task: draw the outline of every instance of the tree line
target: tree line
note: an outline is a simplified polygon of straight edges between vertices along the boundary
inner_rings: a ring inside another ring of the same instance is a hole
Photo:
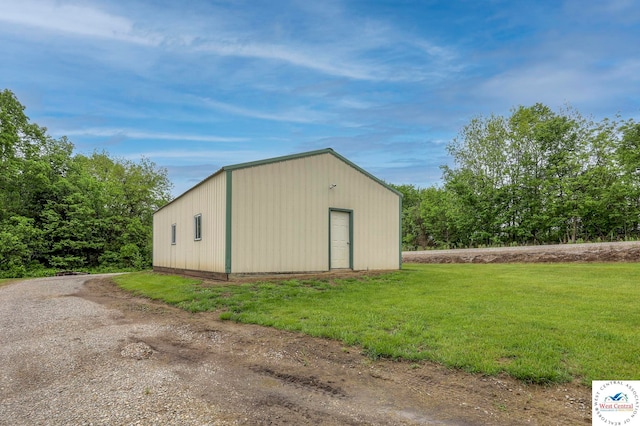
[[[473,118],[446,147],[453,161],[453,166],[441,166],[443,185],[421,188],[410,185],[395,185],[403,194],[403,243],[405,249],[442,248],[569,243],[593,241],[616,241],[640,238],[640,124],[631,119],[623,120],[619,117],[597,121],[587,119],[571,108],[554,111],[541,103],[529,107],[519,106],[507,117],[493,115]]]
[[[46,275],[55,270],[71,270],[141,268],[150,266],[152,259],[152,228],[153,212],[170,200],[170,185],[166,172],[147,159],[136,162],[111,157],[107,152],[95,152],[90,155],[74,154],[74,145],[64,137],[56,139],[48,135],[46,129],[31,122],[25,114],[23,106],[12,92],[6,89],[0,93],[0,277],[19,277],[27,275]]]
[[[640,122],[620,119],[588,120],[571,108],[554,111],[542,104],[514,108],[509,116],[474,117],[446,147],[454,164],[442,167],[442,185],[422,188],[411,185],[392,185],[404,195],[402,217],[404,249],[441,248],[568,243],[584,241],[614,241],[640,238]],[[152,232],[153,212],[170,200],[171,185],[166,171],[145,158],[137,162],[114,158],[104,151],[86,155],[74,153],[74,145],[65,137],[55,139],[25,115],[23,106],[11,91],[0,91],[0,278],[50,274],[56,270],[106,270],[150,267],[152,260]]]

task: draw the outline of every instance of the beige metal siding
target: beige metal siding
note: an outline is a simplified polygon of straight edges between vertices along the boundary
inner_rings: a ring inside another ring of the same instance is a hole
[[[329,207],[353,210],[353,239],[352,243],[353,257],[353,268],[357,270],[380,269],[399,269],[400,243],[400,196],[386,188],[362,173],[337,159],[333,158],[331,167],[335,182],[337,186],[330,191]]]
[[[397,269],[399,265],[399,196],[371,178],[329,153],[232,170],[232,273],[325,271],[329,268],[329,208],[353,210],[353,268],[357,270],[378,269]]]
[[[162,209],[154,214],[154,231],[153,262],[154,266],[170,268],[216,272],[225,272],[225,220],[226,198],[226,173],[220,173],[192,189]],[[202,238],[199,242],[194,240],[194,216],[202,213]],[[176,245],[171,244],[171,224],[176,224]]]

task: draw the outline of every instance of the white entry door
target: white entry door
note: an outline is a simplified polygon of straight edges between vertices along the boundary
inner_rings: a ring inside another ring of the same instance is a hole
[[[350,212],[330,210],[330,233],[331,231],[330,240],[331,248],[330,257],[330,269],[347,269],[351,267],[350,262]]]

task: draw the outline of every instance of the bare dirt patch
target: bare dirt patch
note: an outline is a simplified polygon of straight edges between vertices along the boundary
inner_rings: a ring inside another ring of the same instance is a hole
[[[435,250],[403,252],[403,262],[415,263],[537,263],[560,262],[640,262],[640,242],[617,242],[615,243],[593,243],[577,244],[495,248],[473,249]]]
[[[164,304],[133,296],[121,290],[107,278],[88,281],[77,295],[120,312],[117,322],[158,326],[159,332],[151,336],[128,336],[114,352],[113,357],[132,356],[138,362],[180,367],[180,382],[175,386],[187,386],[195,390],[198,401],[218,407],[225,415],[216,419],[216,424],[323,424],[338,425],[361,424],[441,424],[464,425],[564,424],[570,425],[591,423],[591,389],[576,383],[554,386],[527,385],[505,376],[493,377],[465,373],[426,362],[415,363],[368,359],[357,348],[344,346],[338,342],[257,326],[220,321],[215,313],[191,314]]]

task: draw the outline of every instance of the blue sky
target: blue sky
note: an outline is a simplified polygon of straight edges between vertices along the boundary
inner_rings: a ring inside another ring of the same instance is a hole
[[[568,102],[585,116],[640,118],[640,2],[633,0],[474,1],[344,0],[271,0],[114,1],[22,0],[0,2],[0,87],[14,91],[32,121],[47,127],[52,137],[68,136],[80,154],[104,149],[114,156],[136,160],[144,156],[167,169],[177,195],[225,165],[330,147],[388,183],[411,183],[423,187],[440,183],[440,165],[450,163],[444,147],[474,115],[507,115],[512,107],[542,102],[556,110]]]

